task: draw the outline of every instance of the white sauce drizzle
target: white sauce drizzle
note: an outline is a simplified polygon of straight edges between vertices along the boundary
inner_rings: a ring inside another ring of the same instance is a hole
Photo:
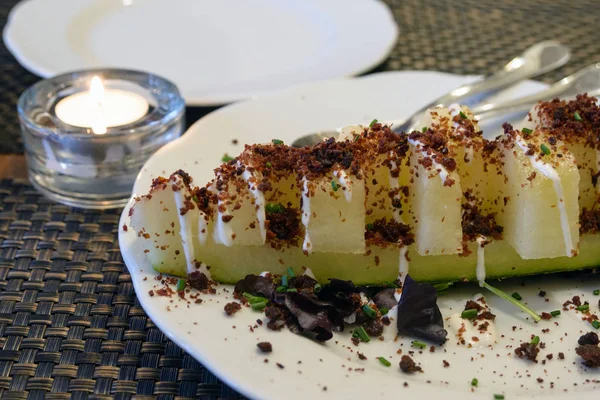
[[[188,224],[189,219],[192,218],[193,213],[186,213],[184,216],[177,212],[180,226],[180,231],[179,233],[182,244],[184,255],[186,260],[186,264],[188,272],[191,272],[195,269],[193,261],[195,252],[194,251],[192,228],[190,224]],[[176,178],[175,185],[181,188],[177,191],[173,191],[174,199],[176,204],[177,210],[186,209],[184,189],[186,193],[188,193],[181,179]]]
[[[574,250],[572,243],[571,231],[570,231],[568,218],[564,201],[564,192],[560,177],[554,168],[549,164],[537,159],[535,153],[534,155],[525,156],[528,157],[533,168],[537,170],[552,181],[557,197],[558,208],[560,213],[561,228],[562,228],[565,247],[565,252],[567,257],[572,257]],[[518,135],[515,141],[525,154],[529,149],[526,142],[521,138]]]
[[[486,237],[482,236],[478,236],[476,240],[477,244],[477,260],[476,273],[476,277],[479,283],[480,287],[483,287],[486,275],[485,261],[484,254],[484,242],[486,241]]]
[[[314,274],[312,270],[310,268],[306,267],[305,266],[304,275],[305,275],[310,277],[314,279],[316,279]]]
[[[399,302],[401,298],[402,294],[402,293],[401,289],[396,289],[394,292],[394,297],[397,303],[398,302]]]
[[[350,202],[352,199],[352,182],[348,177],[348,176],[345,171],[341,170],[338,171],[333,173],[334,177],[337,178],[340,185],[345,195],[347,202]]]
[[[303,245],[303,251],[308,254],[312,254],[312,244],[310,239],[308,226],[310,221],[311,213],[310,199],[309,186],[309,182],[305,176],[302,180],[303,185],[302,198],[302,216],[301,220],[303,225],[305,229],[305,235]]]
[[[232,239],[233,232],[231,224],[225,223],[222,217],[225,215],[229,215],[224,212],[219,211],[222,207],[219,206],[223,205],[226,209],[224,202],[220,198],[218,201],[217,215],[214,234],[213,236],[216,243],[220,243],[228,247],[233,246],[233,237]],[[220,172],[217,176],[217,180],[221,179],[220,178]]]
[[[450,105],[449,104],[448,109],[452,117],[454,117],[460,113],[461,109],[461,108],[460,104],[456,103],[454,103]]]
[[[447,328],[459,339],[464,339],[466,345],[470,348],[478,348],[487,347],[498,342],[498,337],[496,329],[495,322],[491,320],[485,320],[489,323],[485,331],[481,331],[477,328],[482,322],[476,320],[474,326],[474,321],[462,319],[460,313],[455,313],[445,318]],[[487,310],[490,310],[486,305],[478,301],[479,298],[484,297],[480,294],[476,294],[472,299],[481,305]],[[477,338],[479,340],[473,340],[473,337]],[[460,331],[464,328],[463,332]]]
[[[408,275],[409,271],[409,262],[406,255],[407,253],[407,247],[403,245],[400,247],[399,254],[399,271],[398,278],[404,281],[405,277]]]
[[[271,273],[268,271],[264,271],[260,273],[260,275],[261,277],[265,277]]]
[[[424,152],[420,150],[422,144],[412,139],[408,139],[409,143],[414,147],[416,151],[420,151],[424,156],[432,158],[431,159],[433,164],[433,168],[437,171],[439,171],[439,176],[442,182],[442,184],[445,184],[446,180],[447,179],[449,174],[446,168],[440,164],[435,160]]]
[[[253,195],[255,199],[256,210],[256,214],[259,225],[260,234],[261,234],[262,243],[265,243],[266,239],[266,227],[265,222],[266,218],[264,194],[258,189],[257,181],[253,182],[250,182],[250,179],[255,176],[246,168],[242,175],[243,179],[248,183],[249,190]],[[238,162],[237,164],[238,168],[242,165]]]

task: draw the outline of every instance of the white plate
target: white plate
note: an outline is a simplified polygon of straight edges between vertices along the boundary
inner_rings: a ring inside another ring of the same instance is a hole
[[[352,0],[351,6],[346,0],[176,0],[27,0],[21,2],[11,11],[4,33],[5,44],[21,64],[34,73],[46,77],[69,71],[90,68],[115,67],[144,70],[166,77],[176,83],[188,105],[218,105],[302,83],[355,75],[374,67],[386,58],[396,41],[398,30],[389,8],[378,0]]]
[[[363,362],[359,360],[347,334],[337,334],[327,344],[319,344],[286,331],[272,332],[262,326],[250,332],[257,318],[265,316],[245,309],[231,317],[224,316],[223,307],[232,297],[221,286],[216,296],[203,295],[203,304],[187,305],[180,301],[149,295],[157,276],[136,246],[134,232],[120,230],[120,245],[140,302],[150,317],[168,336],[228,384],[245,395],[259,399],[308,399],[432,398],[463,399],[466,395],[491,400],[494,393],[505,393],[507,399],[544,395],[554,398],[568,398],[576,392],[593,389],[595,384],[584,380],[598,378],[597,373],[584,372],[574,352],[579,335],[592,329],[573,311],[565,312],[557,319],[534,324],[509,304],[490,294],[486,296],[497,318],[499,333],[505,335],[493,348],[470,349],[457,345],[451,334],[448,344],[434,353],[414,354],[426,372],[410,376],[399,371],[397,349],[410,350],[410,338],[394,341],[395,327],[388,327],[384,333],[385,340],[361,344],[358,349],[369,358]],[[190,171],[198,184],[208,181],[224,153],[238,154],[245,142],[266,142],[276,137],[289,143],[302,133],[321,130],[373,119],[388,120],[405,117],[436,96],[472,79],[464,77],[432,72],[397,72],[371,75],[363,78],[340,80],[300,87],[257,100],[232,105],[219,110],[198,121],[184,136],[160,150],[148,162],[138,177],[133,196],[146,192],[152,178],[181,168]],[[517,290],[532,307],[540,312],[561,309],[561,304],[574,295],[586,294],[594,312],[598,312],[597,299],[591,293],[600,283],[597,279],[587,279],[585,285],[576,279],[538,277],[525,287],[514,281],[501,286],[510,293]],[[531,334],[539,335],[548,346],[541,352],[540,361],[550,352],[555,356],[543,366],[514,358],[513,350],[522,341],[528,341]],[[481,291],[475,284],[440,297],[439,304],[444,316],[462,310],[466,299]],[[535,82],[524,82],[508,95],[531,93],[545,86]],[[275,351],[269,356],[260,355],[255,347],[258,341],[270,341]],[[379,356],[391,356],[392,367],[385,368],[375,359]],[[476,376],[480,386],[471,393],[470,380]],[[548,293],[549,303],[537,295],[540,287]],[[127,206],[121,218],[121,226],[128,223]],[[564,352],[566,360],[558,360],[558,351]],[[441,360],[448,360],[450,367],[444,368]],[[232,144],[233,139],[240,141],[237,146]],[[285,368],[275,366],[279,361]]]

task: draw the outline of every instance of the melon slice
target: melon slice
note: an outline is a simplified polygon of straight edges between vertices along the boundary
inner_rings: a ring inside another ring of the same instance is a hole
[[[578,204],[579,188],[579,174],[573,156],[560,141],[550,144],[540,130],[525,134],[521,131],[508,130],[499,143],[502,158],[506,204],[504,211],[499,217],[500,224],[504,226],[504,239],[513,246],[522,259],[554,258],[562,256],[571,257],[577,254],[579,239],[579,208]]]
[[[316,181],[310,181],[305,178],[302,182],[302,221],[305,228],[305,236],[303,246],[304,251],[309,252],[364,253],[365,249],[364,233],[365,225],[365,189],[364,180],[356,176],[349,175],[345,170],[336,168],[330,176]]]

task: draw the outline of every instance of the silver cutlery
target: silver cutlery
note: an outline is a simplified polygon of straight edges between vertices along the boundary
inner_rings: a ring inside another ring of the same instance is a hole
[[[501,69],[495,73],[473,83],[459,87],[433,101],[420,109],[403,122],[393,125],[393,130],[397,132],[407,131],[417,123],[424,111],[437,106],[447,106],[454,103],[460,103],[471,107],[501,90],[522,81],[542,74],[562,66],[568,62],[571,54],[568,48],[555,41],[544,41],[531,46],[520,55],[514,58]],[[328,137],[337,136],[337,131],[324,131],[303,136],[292,143],[295,148],[315,144]]]

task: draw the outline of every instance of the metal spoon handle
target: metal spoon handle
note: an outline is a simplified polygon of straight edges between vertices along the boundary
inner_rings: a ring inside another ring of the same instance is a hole
[[[512,60],[501,69],[495,73],[471,84],[465,85],[453,90],[428,104],[415,113],[401,125],[395,127],[394,132],[408,131],[418,120],[425,110],[438,106],[447,106],[454,103],[458,103],[469,106],[479,103],[484,99],[501,90],[523,80],[537,76],[566,64],[570,58],[570,50],[556,41],[543,41],[528,48],[523,53]]]
[[[586,67],[569,76],[562,79],[543,91],[516,99],[500,103],[489,103],[472,109],[476,119],[481,120],[493,118],[502,115],[515,112],[522,112],[529,111],[533,105],[540,101],[547,101],[558,97],[562,99],[567,99],[572,98],[579,94],[587,92],[592,97],[600,95],[600,62]]]

